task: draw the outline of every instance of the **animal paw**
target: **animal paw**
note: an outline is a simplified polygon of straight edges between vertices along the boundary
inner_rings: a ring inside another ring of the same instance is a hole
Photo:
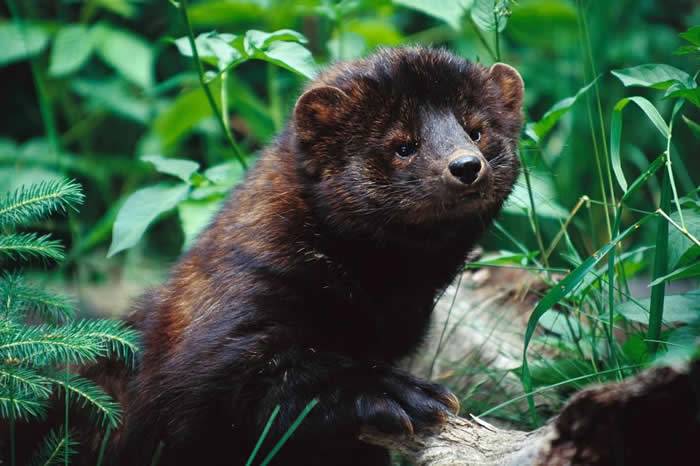
[[[355,403],[355,409],[361,425],[391,434],[411,434],[416,431],[440,425],[446,421],[449,414],[456,414],[459,410],[459,402],[455,395],[440,385],[424,381],[402,371],[392,369],[381,375],[374,390],[364,392],[357,397]]]

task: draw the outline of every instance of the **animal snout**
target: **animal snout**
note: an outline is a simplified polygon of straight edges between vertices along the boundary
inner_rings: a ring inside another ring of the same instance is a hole
[[[448,165],[449,173],[455,178],[465,185],[471,186],[485,178],[488,172],[488,163],[481,157],[469,154],[471,155],[462,155],[450,161]]]

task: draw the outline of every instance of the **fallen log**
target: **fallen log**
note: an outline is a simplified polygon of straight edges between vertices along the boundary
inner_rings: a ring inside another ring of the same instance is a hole
[[[441,427],[433,431],[406,436],[390,436],[375,432],[366,432],[360,437],[365,441],[399,452],[417,466],[484,465],[514,466],[613,465],[655,466],[698,464],[700,441],[700,361],[687,368],[658,367],[621,382],[590,387],[574,395],[559,414],[544,426],[532,432],[499,429],[477,418],[469,419],[453,416]]]

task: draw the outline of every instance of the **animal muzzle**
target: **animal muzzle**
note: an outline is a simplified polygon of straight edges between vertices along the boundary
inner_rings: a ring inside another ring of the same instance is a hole
[[[487,182],[491,172],[490,165],[480,152],[476,151],[457,150],[448,159],[447,167],[444,171],[443,176],[448,183],[452,185],[477,190]]]

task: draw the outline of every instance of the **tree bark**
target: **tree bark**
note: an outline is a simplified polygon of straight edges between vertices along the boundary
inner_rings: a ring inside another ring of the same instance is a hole
[[[686,368],[657,367],[622,382],[602,385],[586,389],[573,396],[558,416],[539,429],[530,433],[496,428],[477,418],[468,419],[453,416],[438,429],[409,436],[389,436],[374,432],[364,433],[361,437],[364,441],[389,448],[402,454],[418,466],[479,465],[523,466],[604,465],[623,465],[646,466],[698,464],[698,448],[700,444],[700,361]]]

